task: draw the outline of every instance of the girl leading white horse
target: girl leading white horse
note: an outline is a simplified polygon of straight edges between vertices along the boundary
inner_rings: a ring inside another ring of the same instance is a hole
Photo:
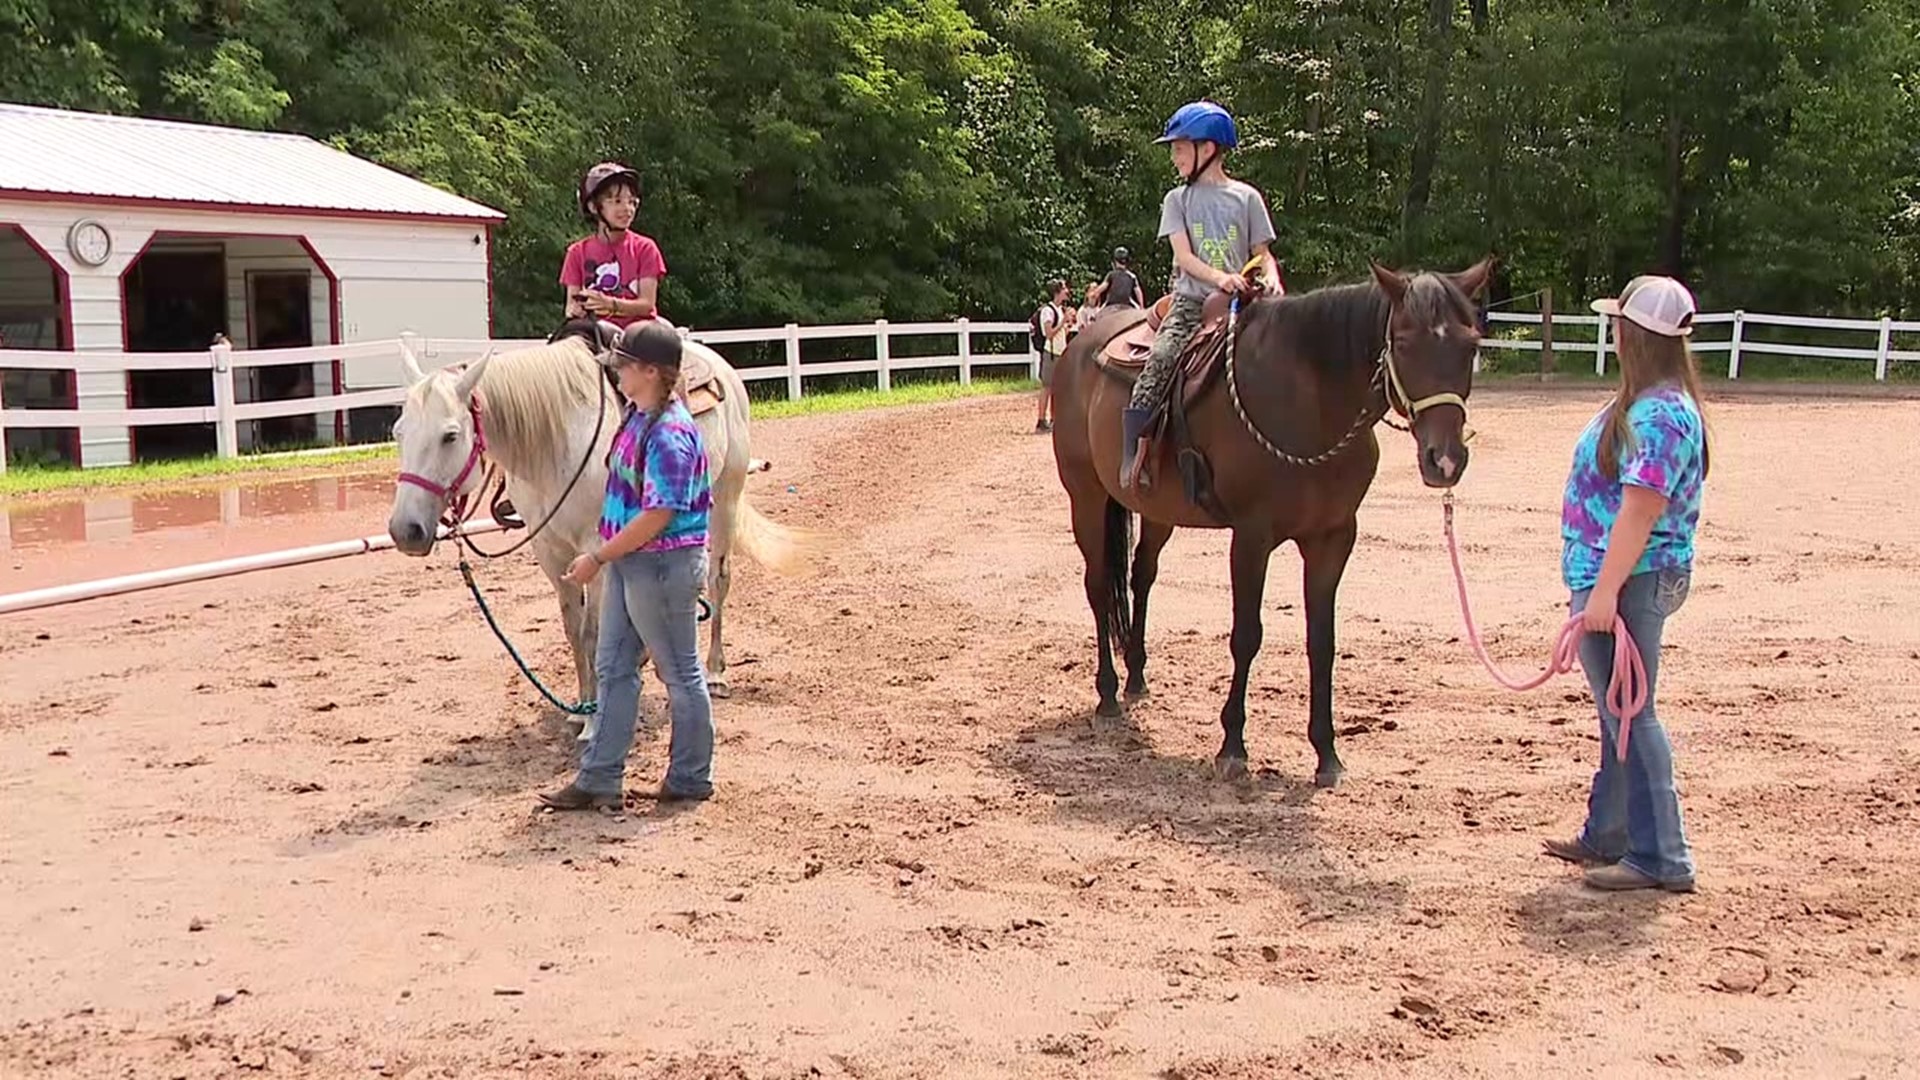
[[[530,527],[539,529],[530,546],[555,591],[574,660],[581,701],[595,698],[594,652],[598,634],[598,607],[562,578],[572,557],[594,547],[605,487],[607,450],[619,423],[617,398],[596,360],[601,329],[588,319],[569,322],[551,344],[489,355],[463,368],[423,373],[410,354],[402,352],[411,389],[394,429],[402,466],[388,529],[398,551],[420,557],[432,552],[440,518],[450,502],[480,498],[483,455],[505,472],[507,496]],[[748,394],[737,372],[717,353],[690,340],[686,346],[691,372],[701,360],[711,369],[717,402],[697,416],[714,478],[707,591],[712,610],[707,670],[713,695],[727,696],[724,615],[735,549],[783,574],[799,568],[801,551],[798,535],[759,515],[744,495],[750,459]],[[586,739],[596,721],[589,715],[581,737]]]

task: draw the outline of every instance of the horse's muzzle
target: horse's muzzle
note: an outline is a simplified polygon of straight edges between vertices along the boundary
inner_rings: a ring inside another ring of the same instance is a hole
[[[393,540],[395,549],[404,554],[417,557],[429,555],[432,551],[435,543],[434,531],[415,521],[400,521],[396,520],[389,523],[389,536]]]
[[[1450,446],[1426,446],[1421,448],[1419,464],[1422,479],[1427,486],[1435,488],[1452,488],[1462,479],[1468,463],[1469,453],[1463,442],[1455,442]]]

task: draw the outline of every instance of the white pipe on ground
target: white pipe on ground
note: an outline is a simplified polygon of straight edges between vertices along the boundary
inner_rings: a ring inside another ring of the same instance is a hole
[[[4,595],[0,595],[0,615],[17,613],[51,606],[282,567],[364,554],[392,548],[395,544],[388,535],[382,534],[358,539],[278,551]],[[499,524],[488,521],[467,524],[459,532],[470,535],[501,531]],[[440,539],[448,540],[454,535],[442,529]]]

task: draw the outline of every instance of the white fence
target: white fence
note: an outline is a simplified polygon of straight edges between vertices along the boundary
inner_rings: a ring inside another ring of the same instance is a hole
[[[1763,314],[1738,311],[1727,313],[1699,313],[1692,321],[1697,329],[1690,346],[1697,355],[1726,353],[1726,378],[1739,379],[1743,355],[1771,355],[1873,363],[1875,380],[1886,381],[1890,362],[1920,362],[1920,350],[1892,348],[1894,334],[1920,334],[1920,322],[1890,319],[1866,320]],[[1608,320],[1596,314],[1570,315],[1555,313],[1552,317],[1555,354],[1592,354],[1596,373],[1605,374],[1608,355],[1615,350],[1608,338]],[[1749,326],[1848,332],[1872,336],[1874,344],[1868,348],[1746,339]],[[1482,348],[1540,351],[1543,342],[1536,338],[1506,338],[1491,335],[1482,341]],[[1540,313],[1490,312],[1491,323],[1541,327]],[[1571,341],[1557,336],[1561,326],[1591,327],[1588,341]],[[1723,340],[1711,327],[1731,327]]]
[[[11,409],[0,399],[0,449],[6,428],[71,428],[214,424],[218,456],[231,458],[239,455],[239,422],[403,404],[407,390],[399,386],[339,394],[246,403],[237,401],[234,372],[243,368],[356,360],[396,360],[408,348],[426,370],[478,357],[490,349],[506,350],[544,344],[539,340],[455,340],[407,335],[401,339],[288,349],[242,350],[219,344],[204,352],[172,353],[93,351],[0,350],[0,369],[68,370],[88,373],[165,370],[210,372],[214,402],[206,406],[134,409]],[[961,383],[970,383],[976,367],[1024,367],[1037,378],[1039,359],[1027,343],[1027,323],[957,321],[893,325],[882,319],[871,324],[704,331],[683,329],[683,335],[708,345],[784,343],[784,363],[738,368],[747,381],[784,379],[789,399],[800,398],[806,377],[873,373],[881,390],[891,389],[893,373],[910,370],[957,369]],[[872,340],[874,359],[802,361],[802,342]],[[893,357],[892,341],[901,337],[944,337],[957,341],[955,354]],[[1016,335],[1018,351],[979,351],[976,337],[1003,338]],[[0,451],[0,473],[6,470],[6,454]]]

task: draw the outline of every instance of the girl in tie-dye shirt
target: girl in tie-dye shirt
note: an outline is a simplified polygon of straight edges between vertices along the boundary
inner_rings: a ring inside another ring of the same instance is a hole
[[[1619,299],[1595,301],[1593,308],[1611,319],[1621,367],[1620,390],[1584,429],[1575,447],[1562,509],[1562,569],[1574,613],[1585,616],[1580,655],[1600,714],[1600,767],[1593,780],[1585,827],[1575,839],[1547,841],[1548,855],[1589,866],[1585,880],[1596,888],[1693,890],[1694,866],[1681,819],[1668,737],[1656,716],[1654,698],[1664,622],[1680,608],[1688,593],[1709,453],[1697,371],[1686,341],[1695,307],[1691,293],[1674,279],[1648,276],[1632,280]],[[1624,621],[1646,666],[1647,704],[1632,720],[1626,762],[1616,760],[1620,721],[1604,704],[1612,676],[1615,616]]]
[[[585,587],[604,571],[595,666],[600,708],[589,728],[577,779],[558,792],[540,795],[541,801],[557,809],[617,808],[623,804],[624,769],[639,711],[639,661],[643,647],[668,689],[671,724],[668,768],[661,784],[640,796],[661,800],[703,800],[711,796],[714,732],[709,691],[697,650],[697,608],[707,573],[708,517],[712,503],[707,454],[700,431],[676,394],[683,346],[676,331],[654,320],[629,326],[604,359],[630,403],[612,446],[598,548],[576,557],[564,580]]]

